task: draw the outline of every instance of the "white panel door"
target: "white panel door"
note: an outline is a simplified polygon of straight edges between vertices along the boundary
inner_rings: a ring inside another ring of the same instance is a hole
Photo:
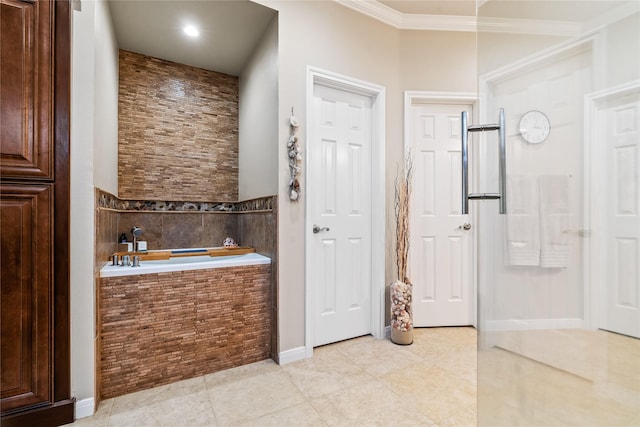
[[[307,216],[320,230],[312,234],[310,272],[313,314],[312,319],[313,347],[371,333],[371,161],[371,98],[353,93],[315,84],[309,123],[310,128],[308,177],[311,212]]]
[[[607,182],[605,188],[608,192],[607,215],[607,254],[608,258],[606,292],[606,322],[604,329],[640,338],[640,113],[640,102],[638,93],[632,98],[624,98],[601,112],[605,117],[606,128],[605,141],[608,153]]]
[[[411,107],[410,148],[413,160],[413,173],[410,222],[409,278],[413,284],[413,305],[414,325],[418,327],[471,325],[473,309],[472,281],[472,234],[470,216],[461,214],[461,152],[460,115],[463,110],[472,118],[471,108],[467,105],[415,104]]]

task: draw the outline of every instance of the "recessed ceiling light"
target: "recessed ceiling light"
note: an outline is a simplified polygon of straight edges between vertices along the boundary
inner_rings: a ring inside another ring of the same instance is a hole
[[[197,28],[191,25],[187,25],[189,26],[184,27],[183,31],[189,36],[192,37],[197,37],[199,34],[199,32]]]

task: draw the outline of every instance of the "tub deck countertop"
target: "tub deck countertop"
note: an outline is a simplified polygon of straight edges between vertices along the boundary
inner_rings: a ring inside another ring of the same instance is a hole
[[[255,249],[251,247],[241,246],[236,246],[234,247],[197,248],[189,249],[179,249],[153,250],[141,252],[115,252],[119,256],[125,255],[136,256],[140,256],[140,260],[167,260],[176,257],[187,257],[201,255],[207,255],[212,257],[219,256],[240,255],[250,253],[254,253]]]
[[[100,278],[181,271],[256,265],[271,263],[271,258],[255,253],[254,248],[211,248],[200,250],[189,250],[155,251],[154,252],[168,252],[158,257],[148,256],[152,251],[143,254],[147,257],[141,257],[140,267],[107,265],[100,270]],[[132,256],[137,253],[127,253]]]

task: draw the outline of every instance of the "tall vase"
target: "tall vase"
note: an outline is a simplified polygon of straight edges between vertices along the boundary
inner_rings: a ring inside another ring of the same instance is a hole
[[[411,303],[412,303],[412,284],[396,281],[390,285],[391,313],[391,341],[396,344],[403,345],[410,345],[413,341],[413,327]]]

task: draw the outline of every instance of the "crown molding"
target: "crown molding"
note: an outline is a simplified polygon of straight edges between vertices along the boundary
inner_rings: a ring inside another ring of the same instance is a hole
[[[580,35],[583,31],[583,27],[580,23],[562,21],[533,20],[487,17],[479,17],[477,29],[482,32],[522,34],[550,35],[553,36],[575,36]]]
[[[405,30],[421,30],[444,31],[452,31],[475,32],[477,29],[477,21],[475,16],[463,16],[441,15],[407,14],[402,14],[402,24],[399,28]]]
[[[335,0],[337,3],[363,14],[369,16],[382,22],[397,28],[401,28],[404,14],[393,9],[377,1],[365,0]]]
[[[585,24],[566,21],[554,21],[498,18],[492,17],[459,16],[443,15],[407,14],[399,12],[375,0],[333,0],[339,4],[401,30],[463,31],[468,33],[477,31],[499,33],[548,35],[573,37],[578,36],[595,28],[600,27],[640,11],[640,1],[631,1],[600,16],[595,20]]]
[[[583,32],[596,31],[613,23],[640,12],[640,1],[630,1],[614,9],[610,10],[584,25]]]
[[[391,8],[375,0],[335,0],[337,3],[399,29],[406,30],[425,30],[448,31],[468,31],[472,32],[476,31],[476,20],[475,16],[428,15],[420,14],[405,14]]]

